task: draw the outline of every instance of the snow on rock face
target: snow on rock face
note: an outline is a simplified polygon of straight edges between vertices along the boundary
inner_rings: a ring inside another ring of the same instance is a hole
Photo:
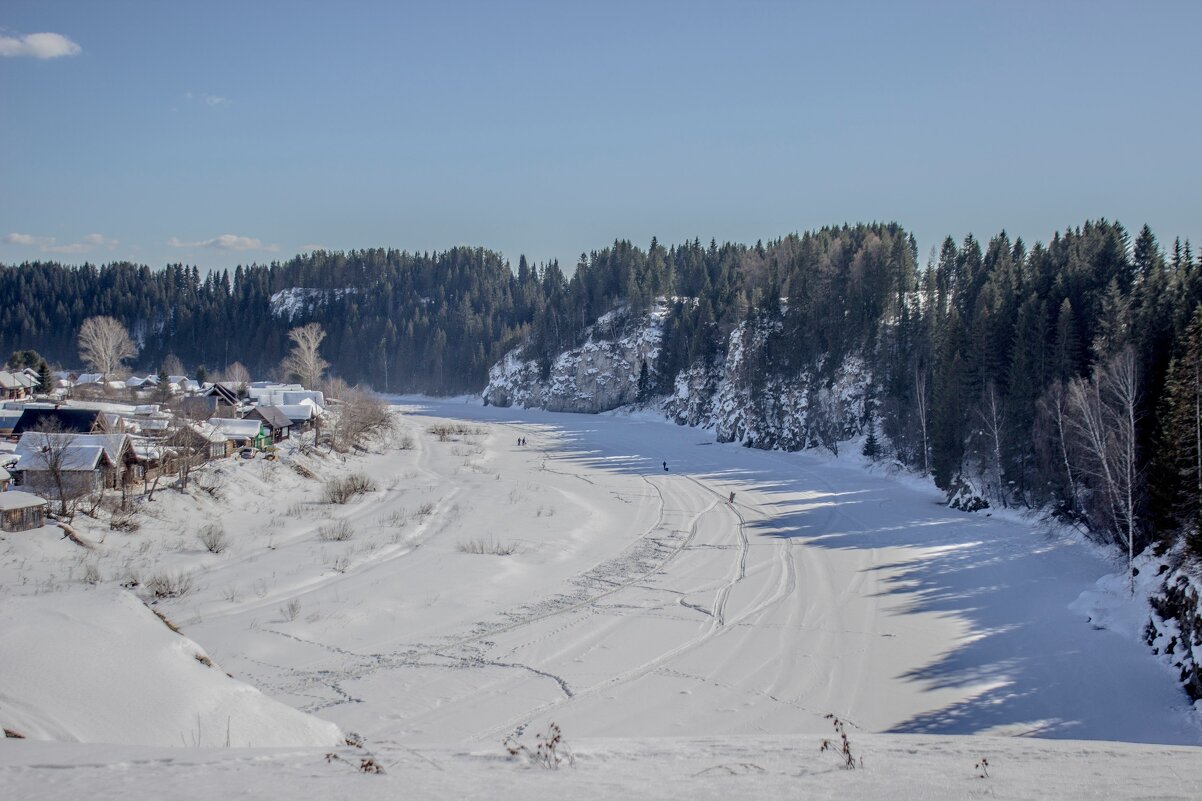
[[[0,609],[0,725],[31,739],[166,746],[332,746],[344,742],[337,726],[281,704],[219,670],[196,643],[172,631],[134,596],[122,590],[95,590],[6,598]]]
[[[859,358],[849,358],[835,370],[833,380],[825,381],[806,371],[790,377],[764,376],[748,355],[761,348],[775,323],[743,323],[731,333],[723,362],[719,365],[694,365],[677,376],[673,393],[664,403],[664,412],[679,424],[714,428],[719,442],[738,442],[756,448],[794,450],[820,446],[837,451],[838,442],[859,434],[869,373]]]
[[[271,296],[269,304],[273,315],[286,320],[290,320],[307,313],[328,296],[338,298],[357,291],[355,288],[329,289],[301,287],[293,287],[278,291]]]
[[[661,405],[667,417],[681,424],[715,429],[719,442],[739,442],[756,448],[794,450],[821,446],[837,452],[838,442],[860,434],[869,371],[860,358],[848,358],[825,380],[806,371],[791,377],[764,376],[749,355],[756,353],[779,322],[743,323],[730,334],[723,361],[708,365],[696,364],[678,373],[672,394]],[[492,367],[483,397],[488,404],[560,411],[595,413],[636,402],[639,370],[643,361],[652,369],[659,350],[668,307],[661,299],[647,318],[629,321],[623,311],[607,313],[591,328],[585,344],[557,356],[546,379],[541,378],[538,362],[522,358],[517,348]]]
[[[606,314],[591,327],[584,344],[559,355],[552,364],[548,378],[542,379],[537,361],[521,358],[521,348],[512,351],[490,369],[489,382],[483,393],[486,403],[502,407],[515,406],[568,412],[597,413],[635,402],[638,394],[638,381],[642,363],[652,369],[661,344],[666,304],[658,304],[649,316],[639,321],[628,320],[624,309]]]
[[[1189,696],[1202,712],[1202,605],[1199,600],[1202,586],[1187,566],[1181,566],[1167,572],[1157,591],[1151,595],[1150,602],[1153,612],[1144,632],[1145,639],[1154,652],[1160,655],[1178,671],[1178,677]]]

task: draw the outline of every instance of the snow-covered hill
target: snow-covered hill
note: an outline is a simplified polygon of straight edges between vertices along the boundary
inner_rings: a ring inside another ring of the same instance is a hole
[[[337,726],[285,706],[223,672],[197,643],[173,631],[132,594],[121,589],[76,590],[5,599],[0,608],[0,726],[28,739],[153,745],[255,747],[338,745],[344,740]]]

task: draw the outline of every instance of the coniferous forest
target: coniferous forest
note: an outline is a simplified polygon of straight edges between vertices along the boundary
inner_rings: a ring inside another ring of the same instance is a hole
[[[734,329],[745,322],[768,322],[766,339],[749,357],[748,373],[760,380],[806,373],[828,381],[849,356],[864,360],[869,398],[861,423],[874,457],[893,459],[931,476],[952,495],[965,488],[994,506],[1044,507],[1136,552],[1158,537],[1181,533],[1202,553],[1202,261],[1180,240],[1165,247],[1146,226],[1133,236],[1118,223],[1098,219],[1030,246],[1001,232],[987,240],[949,238],[921,265],[915,241],[897,224],[843,225],[751,245],[690,242],[667,247],[653,240],[645,250],[625,240],[582,256],[572,271],[520,261],[515,270],[496,252],[465,247],[427,255],[380,249],[306,254],[284,262],[202,274],[195,267],[32,263],[0,268],[0,351],[35,349],[54,363],[77,364],[76,335],[84,318],[108,314],[124,323],[141,347],[134,367],[153,371],[173,354],[191,371],[242,361],[257,375],[273,370],[288,349],[287,330],[300,323],[320,322],[329,334],[321,350],[340,377],[388,391],[452,393],[480,390],[490,365],[518,343],[548,371],[555,355],[581,342],[590,323],[619,305],[642,309],[658,296],[671,301],[652,381],[665,394],[681,369],[719,361]]]

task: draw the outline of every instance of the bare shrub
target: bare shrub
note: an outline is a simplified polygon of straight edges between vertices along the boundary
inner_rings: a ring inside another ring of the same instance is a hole
[[[361,773],[370,774],[382,775],[386,772],[383,766],[373,756],[362,757],[357,767],[353,763],[334,752],[326,753],[326,759],[328,763],[336,761],[347,765]]]
[[[335,558],[334,562],[329,566],[336,572],[342,574],[346,573],[350,567],[353,550],[351,550]]]
[[[220,480],[217,475],[211,474],[203,477],[198,477],[193,480],[193,484],[197,489],[206,494],[215,500],[221,500],[223,493],[223,488]]]
[[[140,524],[137,513],[133,508],[123,510],[118,509],[113,511],[110,520],[110,530],[131,533],[138,531],[140,528]]]
[[[355,473],[343,479],[353,494],[364,494],[375,491],[378,487],[374,480],[362,473]]]
[[[434,435],[439,441],[444,442],[453,440],[458,437],[471,436],[479,436],[485,433],[484,429],[477,427],[472,427],[461,424],[438,424],[432,426],[427,429],[428,433]]]
[[[350,540],[354,535],[354,530],[347,521],[343,520],[331,525],[318,527],[318,536],[319,540],[329,542],[338,542]]]
[[[545,735],[536,735],[537,745],[532,749],[511,737],[504,739],[503,744],[510,756],[522,756],[531,763],[550,770],[555,770],[565,761],[572,767],[575,762],[574,755],[563,739],[561,729],[557,723],[551,721]]]
[[[420,505],[415,512],[416,516],[420,518],[424,518],[432,514],[434,510],[434,504],[428,502]]]
[[[408,512],[404,508],[400,508],[378,518],[378,524],[382,527],[386,528],[390,527],[395,528],[401,528],[408,522]]]
[[[342,451],[363,446],[366,442],[392,433],[395,429],[395,419],[385,401],[374,393],[357,387],[344,394],[341,408],[333,429],[333,442],[337,450]]]
[[[170,598],[178,598],[188,594],[193,589],[194,583],[193,577],[190,573],[178,572],[173,574],[169,573],[162,573],[156,574],[147,580],[145,585],[155,598],[163,599]]]
[[[377,487],[376,482],[369,477],[361,473],[356,473],[344,478],[334,478],[325,482],[323,490],[323,502],[329,504],[345,504],[354,496],[375,491]]]
[[[857,761],[862,768],[863,762],[862,756],[857,760],[852,751],[851,744],[846,733],[845,723],[833,714],[823,716],[831,722],[838,739],[837,743],[829,739],[823,739],[820,748],[820,753],[828,751],[837,752],[841,758],[843,769],[851,770],[857,768]]]
[[[208,524],[198,532],[198,536],[203,546],[210,552],[214,554],[219,554],[228,548],[228,537],[223,527],[219,524]]]
[[[98,584],[103,581],[97,564],[93,562],[89,562],[85,564],[84,573],[81,579],[84,583],[93,584]]]
[[[299,615],[301,608],[301,603],[298,598],[293,598],[279,610],[284,619],[289,622],[295,621]]]
[[[512,543],[503,543],[493,540],[485,540],[477,539],[459,543],[457,547],[458,552],[477,555],[485,555],[508,556],[517,552],[518,546]]]

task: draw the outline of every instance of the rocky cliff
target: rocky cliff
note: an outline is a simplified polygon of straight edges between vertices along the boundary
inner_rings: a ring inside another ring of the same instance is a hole
[[[860,359],[851,358],[827,373],[827,379],[807,371],[787,377],[767,376],[752,356],[762,348],[774,324],[770,322],[744,323],[730,333],[723,356],[711,363],[694,365],[677,375],[670,395],[650,401],[677,423],[714,429],[717,440],[768,449],[796,450],[822,446],[837,452],[839,442],[860,434],[868,373]],[[655,382],[654,368],[668,307],[661,301],[647,316],[637,317],[621,311],[604,316],[590,329],[585,344],[557,356],[545,376],[536,361],[525,359],[517,348],[492,368],[483,397],[488,404],[544,408],[548,410],[597,413],[637,402],[640,367],[646,362]]]
[[[633,316],[625,310],[618,310],[602,316],[589,330],[584,344],[560,354],[545,375],[537,361],[523,358],[521,347],[512,351],[489,370],[489,382],[483,393],[484,402],[494,405],[542,408],[552,411],[595,413],[634,403],[637,399],[639,375],[644,362],[651,369],[658,355],[667,308],[663,303],[656,305],[647,316]]]

